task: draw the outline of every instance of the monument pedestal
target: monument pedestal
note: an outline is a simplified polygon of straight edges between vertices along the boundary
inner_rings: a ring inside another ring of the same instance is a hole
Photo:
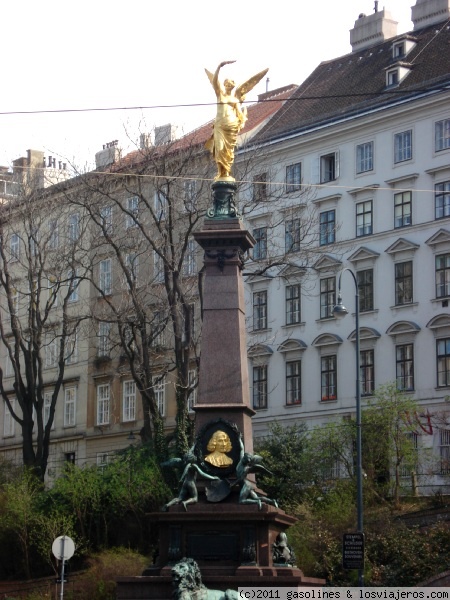
[[[306,577],[298,567],[274,565],[272,558],[272,547],[278,535],[297,520],[280,509],[264,504],[259,511],[257,504],[247,505],[238,504],[237,494],[233,494],[223,502],[216,504],[209,503],[202,497],[198,504],[189,506],[186,512],[181,505],[170,507],[168,512],[154,513],[148,516],[158,524],[160,537],[160,554],[155,564],[144,571],[143,576],[134,578],[119,578],[118,583],[117,600],[141,600],[170,598],[172,589],[171,578],[171,566],[186,556],[195,559],[201,570],[203,583],[210,589],[237,589],[241,587],[288,587],[293,588],[323,586],[324,580]]]

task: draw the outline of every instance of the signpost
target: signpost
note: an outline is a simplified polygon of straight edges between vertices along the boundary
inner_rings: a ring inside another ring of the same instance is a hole
[[[53,554],[57,559],[61,561],[60,592],[60,596],[61,600],[63,599],[64,593],[64,571],[65,561],[71,558],[75,551],[75,545],[73,541],[70,537],[64,535],[56,538],[52,545],[52,550]]]
[[[343,535],[343,558],[342,560],[344,569],[353,569],[364,570],[364,534],[360,532],[356,532],[354,533],[347,533]]]

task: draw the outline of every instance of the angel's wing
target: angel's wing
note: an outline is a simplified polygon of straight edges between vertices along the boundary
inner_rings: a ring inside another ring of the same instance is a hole
[[[211,84],[213,85],[213,82],[214,74],[209,71],[209,70],[205,68],[205,71]]]
[[[239,100],[255,87],[256,84],[265,76],[269,69],[268,68],[255,75],[250,78],[245,82],[241,84],[236,88],[235,95]]]

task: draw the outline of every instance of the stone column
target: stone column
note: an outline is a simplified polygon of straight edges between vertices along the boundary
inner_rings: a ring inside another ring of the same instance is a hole
[[[234,202],[235,183],[230,182],[216,182],[213,186],[214,208],[209,210],[202,229],[193,235],[204,250],[203,315],[199,384],[196,410],[196,428],[197,432],[208,422],[220,417],[236,424],[244,437],[246,451],[252,452],[252,434],[251,417],[254,413],[250,406],[245,320],[245,302],[242,276],[243,254],[255,244],[254,240],[248,231],[243,229],[241,220],[236,216],[237,212]]]

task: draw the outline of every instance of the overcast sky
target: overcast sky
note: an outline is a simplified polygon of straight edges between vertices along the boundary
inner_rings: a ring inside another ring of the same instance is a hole
[[[2,33],[0,40],[2,63],[2,81],[0,97],[0,113],[24,111],[62,111],[49,114],[0,114],[0,165],[6,165],[32,148],[80,165],[93,162],[95,153],[107,142],[117,139],[126,152],[142,132],[171,121],[186,132],[214,117],[214,106],[190,106],[213,103],[215,98],[203,68],[213,71],[222,60],[237,60],[236,64],[225,67],[222,74],[240,82],[268,66],[269,90],[291,83],[301,83],[319,63],[350,52],[349,31],[360,13],[371,14],[374,8],[373,0],[294,0],[228,2],[215,0],[107,0],[64,0],[60,3],[43,0],[25,0],[2,3]],[[411,8],[415,0],[380,0],[379,9],[386,8],[398,22],[398,34],[412,29]],[[155,107],[138,110],[67,112],[71,109],[102,109],[115,107]],[[264,79],[246,99],[251,100],[267,89]]]

